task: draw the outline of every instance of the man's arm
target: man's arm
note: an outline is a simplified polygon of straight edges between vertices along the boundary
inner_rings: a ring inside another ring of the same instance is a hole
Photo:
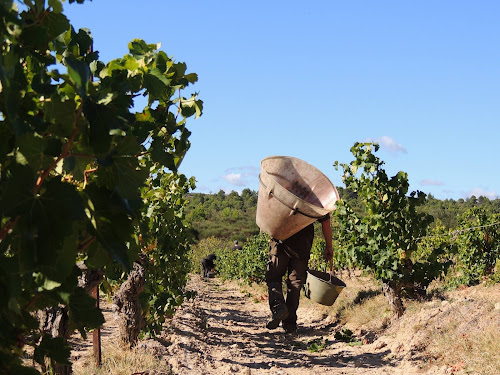
[[[321,222],[323,235],[325,239],[326,245],[324,252],[323,257],[326,260],[330,260],[333,258],[332,237],[332,236],[331,220],[329,216],[327,219]]]

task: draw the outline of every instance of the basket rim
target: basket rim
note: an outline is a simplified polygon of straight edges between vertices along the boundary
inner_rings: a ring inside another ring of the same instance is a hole
[[[313,165],[301,159],[295,157],[289,156],[273,155],[275,156],[269,156],[261,160],[261,171],[259,177],[260,184],[264,185],[260,177],[262,172],[278,186],[289,193],[295,198],[312,210],[315,211],[319,209],[325,212],[324,216],[325,215],[335,210],[336,208],[336,202],[340,201],[340,196],[337,189],[328,177],[323,172]],[[331,204],[335,207],[331,208],[331,209],[314,205],[299,197],[294,194],[280,184],[264,167],[264,162],[271,159],[286,159],[295,160],[308,166],[312,168],[324,178],[327,183],[331,186],[336,198]]]

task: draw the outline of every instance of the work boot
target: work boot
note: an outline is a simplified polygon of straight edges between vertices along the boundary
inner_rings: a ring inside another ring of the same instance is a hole
[[[289,324],[285,324],[285,322],[283,322],[282,326],[286,334],[296,334],[297,332],[297,325]]]
[[[286,306],[287,305],[279,305],[274,311],[272,314],[272,319],[266,324],[266,328],[272,330],[272,329],[276,329],[280,324],[280,322],[288,317],[288,310]]]

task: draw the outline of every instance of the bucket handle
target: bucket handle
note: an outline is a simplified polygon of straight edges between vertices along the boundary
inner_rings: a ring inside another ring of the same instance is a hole
[[[329,260],[329,271],[328,273],[330,278],[329,282],[332,283],[332,277],[334,276],[333,265],[333,260],[331,257]],[[325,264],[324,271],[326,274],[326,266]]]
[[[320,219],[325,216],[320,216],[318,217],[307,214],[301,211],[296,207],[292,207],[287,204],[280,199],[274,194],[273,189],[270,189],[268,193],[271,197],[272,196],[281,203],[288,208],[294,212],[294,215],[298,213],[302,214],[304,216],[314,219]],[[267,186],[262,182],[261,176],[259,173],[259,181],[262,186],[267,190]]]

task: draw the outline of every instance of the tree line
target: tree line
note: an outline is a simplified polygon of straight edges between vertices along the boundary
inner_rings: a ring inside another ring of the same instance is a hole
[[[232,191],[228,194],[221,190],[216,194],[200,193],[190,193],[186,195],[187,204],[186,209],[186,220],[192,228],[193,240],[197,242],[205,238],[214,237],[228,240],[237,240],[242,241],[258,233],[259,229],[255,223],[258,192],[247,188],[240,193]],[[490,199],[484,196],[477,197],[473,195],[467,198],[439,200],[429,193],[418,210],[432,216],[434,220],[432,226],[439,225],[443,226],[447,229],[454,229],[458,227],[460,215],[473,208],[480,208],[491,214],[500,214],[500,199]],[[341,199],[349,204],[355,212],[363,215],[363,204],[357,193],[344,187],[337,187]]]
[[[258,192],[245,188],[240,194],[234,191],[227,194],[222,190],[215,194],[191,193],[186,196],[187,203],[186,210],[186,220],[192,227],[194,241],[198,241],[205,238],[214,237],[228,240],[233,240],[244,241],[248,238],[258,233],[259,229],[255,223],[255,219],[257,204]]]

